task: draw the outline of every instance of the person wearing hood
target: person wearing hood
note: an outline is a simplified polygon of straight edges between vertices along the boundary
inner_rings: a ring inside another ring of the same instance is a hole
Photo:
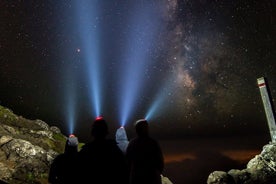
[[[77,137],[73,135],[70,135],[67,139],[65,145],[64,153],[62,153],[56,156],[53,161],[50,167],[48,178],[48,182],[51,184],[70,184],[77,183],[76,173],[78,157],[77,159],[78,147],[79,142]]]
[[[126,152],[126,149],[128,145],[129,142],[127,136],[126,132],[124,128],[125,127],[119,127],[121,128],[117,129],[116,134],[116,141],[118,146],[122,151],[125,155]]]
[[[149,136],[149,132],[148,130],[149,126],[147,120],[143,119],[136,121],[135,128],[137,136],[130,141],[127,148],[126,155],[127,162],[129,171],[129,184],[162,184],[161,178],[164,167],[164,161],[163,154],[160,147],[158,142]]]
[[[79,152],[79,173],[80,183],[106,184],[117,183],[123,184],[127,184],[128,180],[127,169],[125,157],[123,153],[119,148],[115,140],[107,138],[108,133],[109,133],[108,129],[108,125],[106,121],[102,117],[98,117],[92,125],[91,134],[93,140],[87,143],[83,146]]]

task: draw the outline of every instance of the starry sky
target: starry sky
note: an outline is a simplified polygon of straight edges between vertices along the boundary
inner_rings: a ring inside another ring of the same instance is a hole
[[[134,121],[148,116],[152,132],[156,137],[167,139],[181,138],[189,136],[204,136],[211,137],[245,135],[265,135],[269,134],[260,94],[257,84],[257,77],[267,77],[272,97],[276,98],[276,81],[275,12],[273,8],[276,3],[272,0],[161,0],[105,0],[59,1],[47,0],[42,2],[33,0],[25,1],[16,0],[12,1],[0,1],[0,105],[10,108],[17,114],[30,119],[40,119],[51,125],[59,126],[65,134],[73,132],[85,141],[88,136],[91,123],[97,115],[103,115],[110,124],[111,131],[124,124],[132,136]]]
[[[215,170],[228,170],[234,168],[242,169],[250,159],[260,152],[262,148],[270,139],[268,127],[257,81],[258,77],[266,77],[273,103],[276,97],[276,47],[275,0],[103,0],[52,0],[36,1],[13,0],[11,1],[0,1],[0,104],[10,109],[16,114],[29,119],[40,119],[52,126],[58,126],[65,135],[73,132],[83,143],[92,138],[89,136],[91,124],[96,116],[101,115],[109,122],[110,136],[114,138],[116,129],[124,124],[129,138],[134,136],[133,124],[137,119],[145,118],[149,119],[151,135],[159,140],[164,153],[166,166],[164,174],[174,183],[204,183],[211,172]]]

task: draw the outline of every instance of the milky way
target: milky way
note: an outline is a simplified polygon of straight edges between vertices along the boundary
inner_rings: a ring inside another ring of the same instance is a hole
[[[166,40],[169,45],[166,61],[170,67],[171,76],[173,76],[172,82],[175,83],[172,91],[170,105],[173,112],[177,111],[177,117],[174,118],[181,120],[186,127],[192,128],[197,123],[204,127],[212,125],[226,129],[233,127],[242,131],[263,121],[262,117],[263,113],[258,90],[256,83],[256,79],[261,76],[267,76],[270,82],[273,86],[275,74],[272,70],[275,66],[274,58],[275,36],[272,35],[272,13],[270,1],[257,2],[195,1],[167,1],[167,6],[166,19],[168,22],[168,40]],[[275,95],[275,89],[271,91]]]
[[[137,95],[133,99],[133,106],[129,111],[127,124],[131,125],[134,120],[143,117],[151,106],[156,108],[151,119],[154,133],[165,135],[188,135],[245,134],[262,134],[267,132],[264,112],[256,81],[260,77],[267,77],[273,98],[276,94],[275,82],[275,15],[272,11],[273,1],[238,1],[178,0],[146,1],[142,0],[133,2],[123,1],[110,2],[90,1],[97,5],[96,11],[76,13],[76,6],[82,7],[81,3],[65,2],[54,3],[47,1],[40,3],[35,1],[21,2],[1,2],[0,53],[0,77],[1,83],[0,104],[9,107],[17,113],[31,119],[40,119],[61,127],[64,132],[68,131],[68,113],[74,111],[74,120],[79,134],[89,127],[93,117],[91,104],[88,104],[91,89],[84,60],[91,52],[84,43],[87,39],[86,35],[91,34],[90,30],[97,30],[97,46],[101,65],[99,71],[101,89],[102,111],[116,129],[119,123],[123,104],[119,99],[128,95],[129,90],[134,88],[125,85],[134,84]],[[129,62],[145,63],[143,67],[130,68]],[[139,77],[131,82],[136,71],[141,77],[141,84],[135,83]],[[91,15],[84,20],[84,15]],[[82,10],[90,9],[88,5]],[[88,34],[81,34],[84,30]],[[92,25],[91,21],[97,22]],[[92,42],[91,47],[96,45]]]

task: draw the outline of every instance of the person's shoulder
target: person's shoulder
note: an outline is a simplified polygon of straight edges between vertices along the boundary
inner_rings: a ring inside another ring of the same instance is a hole
[[[108,139],[107,138],[105,147],[106,151],[107,151],[116,155],[120,154],[124,154],[123,153],[119,147],[117,142],[113,139]]]
[[[64,153],[61,153],[57,155],[54,159],[54,160],[58,160],[62,159],[65,155]]]
[[[141,142],[138,140],[141,140],[137,137],[130,139],[128,143],[128,147],[132,147],[130,146],[137,144],[137,142]]]
[[[105,142],[112,144],[116,144],[116,140],[110,138],[105,140],[107,141]]]
[[[85,143],[81,148],[79,152],[79,153],[86,152],[88,150],[92,149],[94,147],[94,143],[92,142],[87,142],[89,143]]]
[[[53,161],[53,164],[57,164],[57,165],[64,162],[66,155],[63,153],[61,153],[55,157]]]
[[[135,137],[131,139],[130,138],[129,142],[134,142],[140,139],[139,137]]]
[[[153,143],[159,145],[159,144],[158,140],[151,137],[148,139]]]
[[[117,140],[111,139],[106,139],[106,144],[110,146],[116,146],[119,144],[115,141]]]
[[[150,140],[154,142],[158,142],[157,139],[153,138],[154,137],[149,137]]]

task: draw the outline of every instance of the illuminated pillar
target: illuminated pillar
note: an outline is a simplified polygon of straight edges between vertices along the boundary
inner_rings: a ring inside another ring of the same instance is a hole
[[[276,140],[276,128],[274,115],[273,113],[271,100],[268,94],[268,91],[266,86],[266,82],[264,78],[265,77],[260,77],[262,78],[258,78],[257,81],[260,91],[264,107],[268,124],[271,137],[273,143],[274,142],[275,144]]]

